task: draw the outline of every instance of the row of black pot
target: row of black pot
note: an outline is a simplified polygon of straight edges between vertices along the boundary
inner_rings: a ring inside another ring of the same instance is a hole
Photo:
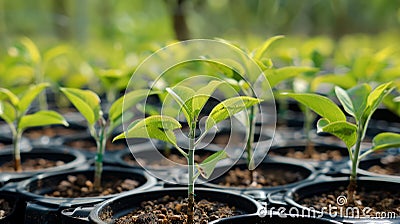
[[[67,175],[81,173],[89,176],[94,171],[84,167],[82,163],[72,160],[75,167],[80,166],[78,170],[51,172],[37,175],[27,180],[19,182],[11,182],[7,184],[2,188],[2,192],[10,192],[12,198],[17,196],[16,209],[21,208],[24,210],[18,212],[17,221],[25,220],[25,223],[56,223],[65,220],[73,221],[78,223],[88,221],[87,218],[77,218],[76,216],[83,216],[88,215],[88,211],[91,211],[90,220],[95,223],[102,223],[97,216],[104,210],[104,206],[117,209],[112,213],[118,216],[127,212],[128,207],[132,208],[138,204],[131,201],[138,201],[141,199],[131,199],[137,195],[141,198],[145,195],[157,195],[167,191],[169,194],[173,189],[168,187],[170,186],[161,181],[157,181],[141,169],[135,168],[124,169],[120,167],[108,168],[105,169],[105,180],[109,176],[122,177],[133,177],[141,183],[140,187],[128,193],[123,194],[120,196],[115,195],[102,197],[71,199],[73,198],[55,198],[43,196],[48,192],[52,190],[52,186]],[[213,193],[204,193],[205,196],[213,198],[215,194],[224,195],[224,198],[237,197],[239,196],[231,196],[227,191],[234,191],[236,194],[245,195],[243,200],[250,200],[250,202],[240,202],[238,206],[248,203],[256,203],[252,206],[245,206],[244,208],[258,208],[248,210],[244,213],[251,214],[248,218],[242,217],[236,217],[238,223],[243,219],[249,219],[254,220],[262,218],[259,212],[261,204],[253,200],[266,201],[269,205],[278,204],[288,206],[300,206],[293,201],[293,194],[302,194],[306,196],[327,189],[338,184],[345,185],[346,178],[329,179],[329,175],[335,174],[340,176],[344,174],[339,172],[330,170],[320,170],[316,171],[313,166],[306,164],[299,164],[299,161],[293,160],[274,158],[276,159],[267,159],[262,163],[261,168],[268,169],[285,169],[291,172],[297,172],[301,174],[303,179],[294,183],[287,184],[283,186],[269,187],[258,189],[254,189],[229,188],[218,185],[218,178],[214,182],[200,184],[209,190],[201,190],[196,193],[201,198],[202,192],[206,192],[211,189],[220,189],[220,191],[212,190]],[[367,186],[374,187],[380,187],[387,185],[386,189],[398,189],[399,181],[394,178],[389,179],[381,179],[380,178],[362,180]],[[263,220],[280,218],[286,221],[279,214],[265,216]],[[109,198],[113,198],[108,201],[98,206],[94,209],[86,208]],[[187,190],[179,189],[176,194],[185,194]],[[309,218],[301,217],[300,219],[306,223]],[[118,206],[127,206],[120,211]],[[154,189],[160,189],[161,193],[156,193]],[[229,221],[224,221],[220,220],[221,223],[232,223]],[[130,202],[129,205],[123,203],[125,200]],[[151,190],[151,192],[143,191],[147,189]],[[7,219],[3,219],[4,223],[7,223]],[[80,206],[87,207],[77,209]],[[223,169],[223,167],[218,167],[218,169]],[[313,223],[312,218],[309,223]],[[83,157],[78,155],[75,157]],[[61,215],[62,210],[64,215]]]

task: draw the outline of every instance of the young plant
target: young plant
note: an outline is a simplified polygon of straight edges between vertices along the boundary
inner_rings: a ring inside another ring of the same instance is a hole
[[[374,90],[367,84],[361,84],[346,90],[339,87],[335,87],[335,94],[346,112],[354,118],[355,123],[347,122],[345,113],[332,101],[328,98],[317,94],[305,94],[283,93],[283,95],[291,97],[308,107],[322,117],[318,122],[317,127],[317,131],[333,134],[344,142],[348,149],[351,166],[350,180],[347,191],[349,204],[354,202],[354,196],[357,185],[357,170],[359,161],[367,155],[373,152],[389,148],[400,146],[400,135],[393,133],[381,133],[373,138],[373,147],[364,152],[361,152],[361,144],[364,138],[371,116],[378,107],[386,95],[387,95],[393,90],[391,82],[377,86]]]
[[[259,103],[260,100],[252,97],[244,96],[233,97],[218,104],[214,107],[206,119],[204,131],[196,140],[196,131],[200,112],[209,98],[209,97],[222,82],[218,81],[211,81],[205,86],[196,91],[190,88],[180,85],[171,88],[167,88],[168,96],[173,98],[176,101],[184,115],[189,127],[188,140],[189,147],[187,153],[178,146],[174,132],[175,129],[179,129],[183,126],[175,119],[166,115],[155,115],[142,119],[134,121],[130,126],[127,131],[114,138],[114,140],[125,138],[154,138],[171,144],[187,159],[188,167],[188,202],[187,223],[193,223],[194,211],[194,184],[197,178],[201,175],[206,179],[210,177],[218,161],[228,157],[227,153],[223,150],[216,152],[199,164],[194,164],[194,156],[197,146],[206,135],[208,131],[218,123],[249,107]]]
[[[67,126],[69,125],[61,115],[54,111],[43,110],[30,114],[26,114],[32,102],[38,95],[41,92],[50,85],[47,83],[42,83],[40,84],[31,86],[20,98],[9,90],[4,88],[0,88],[0,116],[9,126],[12,132],[13,144],[13,149],[14,167],[15,171],[22,172],[20,150],[20,143],[23,131],[31,127],[59,124]]]
[[[130,92],[116,100],[110,107],[108,112],[108,116],[104,116],[100,103],[100,99],[98,95],[92,91],[72,88],[61,88],[61,90],[76,108],[85,118],[87,120],[91,136],[95,139],[97,148],[95,160],[94,189],[100,189],[101,185],[101,179],[103,167],[103,158],[107,140],[111,135],[113,130],[117,127],[122,124],[122,105],[126,109],[128,109],[136,104],[146,96],[150,94],[147,90],[138,90]],[[133,114],[129,115],[133,117]]]

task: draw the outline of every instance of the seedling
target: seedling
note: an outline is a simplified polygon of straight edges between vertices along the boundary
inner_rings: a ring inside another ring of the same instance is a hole
[[[4,88],[0,88],[0,116],[9,126],[11,130],[13,138],[13,149],[14,167],[15,171],[22,172],[20,150],[20,143],[23,131],[31,127],[60,124],[68,126],[67,122],[61,115],[54,111],[43,110],[30,114],[26,114],[32,102],[38,95],[41,92],[50,85],[47,83],[42,83],[40,84],[31,86],[20,98],[9,90]]]
[[[386,95],[387,95],[393,90],[391,82],[380,85],[373,90],[368,84],[361,84],[346,90],[339,87],[335,87],[335,94],[346,112],[354,118],[355,123],[348,122],[344,112],[332,101],[328,98],[317,94],[306,94],[282,93],[296,100],[313,110],[322,117],[318,122],[317,127],[317,132],[324,132],[332,134],[341,139],[348,148],[349,158],[351,162],[351,167],[350,180],[347,191],[347,198],[349,203],[354,203],[354,196],[357,185],[357,172],[359,161],[370,153],[386,149],[400,146],[400,134],[391,133],[387,132],[376,135],[373,139],[373,146],[366,151],[361,152],[361,144],[364,138],[371,116],[378,107]]]
[[[134,121],[130,126],[127,131],[114,138],[114,140],[125,138],[154,138],[171,144],[187,159],[188,167],[188,211],[187,213],[188,219],[187,223],[193,223],[194,211],[194,184],[197,178],[201,175],[207,179],[210,177],[218,161],[222,160],[228,156],[225,150],[218,151],[207,158],[200,164],[194,164],[194,154],[198,145],[210,129],[218,123],[249,107],[259,103],[260,100],[252,97],[244,96],[234,97],[221,102],[215,106],[206,119],[204,132],[196,139],[195,135],[200,112],[209,98],[209,97],[222,82],[218,81],[211,81],[205,86],[196,91],[182,85],[177,85],[171,88],[167,88],[168,96],[173,98],[178,104],[185,117],[189,127],[188,140],[188,151],[186,152],[178,146],[175,135],[173,131],[182,127],[179,121],[169,116],[163,115],[155,115],[142,119]]]
[[[72,88],[61,88],[61,90],[83,116],[87,120],[91,136],[95,139],[97,148],[95,159],[94,189],[100,189],[101,185],[101,179],[103,167],[103,158],[107,139],[111,136],[113,130],[117,127],[122,124],[122,105],[126,110],[133,106],[145,97],[150,94],[148,90],[138,90],[127,93],[125,97],[121,97],[114,102],[110,107],[107,118],[105,117],[100,104],[100,99],[98,95],[92,91]]]

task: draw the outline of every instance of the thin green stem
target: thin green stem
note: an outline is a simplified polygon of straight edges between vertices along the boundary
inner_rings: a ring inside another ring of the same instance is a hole
[[[312,143],[311,140],[310,132],[311,132],[312,123],[314,120],[314,115],[310,109],[308,108],[304,108],[303,112],[305,117],[304,124],[304,130],[306,138],[306,148],[305,153],[311,156],[314,154],[314,148]]]
[[[255,125],[255,121],[254,117],[255,115],[254,110],[255,112],[255,106],[253,106],[249,108],[249,118],[248,122],[249,126],[249,136],[246,143],[247,161],[248,166],[250,167],[254,167],[253,164],[251,164],[253,160],[252,161],[253,151],[254,133]]]
[[[21,172],[22,170],[21,162],[20,149],[20,144],[22,136],[22,131],[16,130],[18,131],[13,131],[13,150],[14,166],[14,170],[18,172]]]
[[[94,184],[94,188],[96,189],[100,189],[101,187],[101,180],[103,168],[103,158],[105,150],[106,142],[107,138],[106,137],[106,123],[104,119],[100,119],[100,132],[98,138],[96,139],[97,149],[95,161],[95,167]]]
[[[359,162],[359,158],[361,142],[363,137],[363,126],[360,122],[360,124],[358,124],[357,137],[356,145],[355,146],[352,161],[350,178],[350,182],[348,186],[348,202],[352,204],[354,201],[354,196],[357,185],[357,170]]]
[[[192,224],[194,221],[194,192],[195,172],[194,156],[195,148],[195,140],[196,122],[192,122],[192,124],[190,128],[189,139],[188,161],[188,182],[189,180],[188,187],[188,217],[187,222],[188,224]]]

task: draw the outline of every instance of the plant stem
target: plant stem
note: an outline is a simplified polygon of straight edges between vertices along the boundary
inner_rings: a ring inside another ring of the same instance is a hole
[[[188,182],[189,180],[188,187],[188,204],[187,223],[190,224],[194,223],[194,179],[195,181],[194,174],[195,170],[194,163],[195,142],[195,137],[196,123],[192,121],[192,124],[190,128],[189,138],[189,142],[188,161]]]
[[[253,152],[254,133],[255,125],[255,121],[254,116],[255,106],[253,106],[249,108],[250,112],[249,110],[249,136],[246,143],[247,160],[247,164],[250,169],[249,168],[250,174],[249,179],[251,184],[253,184],[253,180],[254,174],[253,170],[254,166],[254,161],[252,160]]]
[[[311,140],[310,131],[311,131],[312,123],[314,119],[314,118],[313,114],[309,108],[304,108],[303,112],[305,117],[304,124],[304,130],[306,138],[306,145],[305,154],[310,156],[310,157],[315,153],[314,148],[314,146]]]
[[[349,204],[353,204],[354,203],[354,199],[355,193],[357,186],[357,171],[359,160],[360,148],[363,135],[363,125],[359,124],[358,126],[357,135],[357,140],[354,151],[352,161],[350,179],[347,192],[348,195],[347,198]]]
[[[104,119],[100,119],[100,130],[99,137],[96,139],[97,149],[95,161],[95,165],[94,184],[94,188],[96,189],[100,189],[101,187],[101,180],[103,168],[103,159],[106,143],[106,125]]]
[[[14,146],[13,150],[14,166],[14,170],[17,172],[21,172],[22,170],[21,162],[20,149],[20,143],[22,136],[22,131],[13,131],[13,142]]]

